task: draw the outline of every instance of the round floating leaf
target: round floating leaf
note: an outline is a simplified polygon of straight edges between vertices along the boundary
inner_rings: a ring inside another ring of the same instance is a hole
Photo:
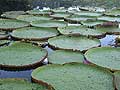
[[[114,9],[110,11],[105,13],[105,15],[114,16],[120,16],[120,9]]]
[[[50,45],[51,46],[55,48],[63,49],[67,49],[74,50],[83,51],[93,47],[96,47],[100,45],[100,41],[97,39],[88,38],[83,36],[57,36],[59,37],[55,37],[48,40],[48,42]]]
[[[19,39],[33,40],[40,40],[47,39],[51,37],[57,36],[59,34],[57,30],[54,28],[47,28],[43,27],[45,28],[33,27],[27,27],[25,28],[17,29],[14,31],[13,31],[11,35],[12,35],[12,37]]]
[[[91,16],[95,17],[102,16],[102,14],[101,13],[93,12],[84,11],[80,11],[80,12],[75,13],[76,15],[85,16]]]
[[[100,37],[105,36],[102,31],[99,31],[95,29],[88,28],[84,26],[68,26],[70,27],[58,28],[58,29],[61,34],[68,35],[82,35],[87,36]]]
[[[5,39],[9,36],[8,35],[4,35],[0,34],[0,39]]]
[[[0,30],[14,30],[15,29],[24,27],[29,26],[29,23],[22,21],[17,20],[5,19],[0,19]]]
[[[51,15],[53,13],[49,10],[31,10],[26,12],[29,14],[34,15]]]
[[[52,18],[45,16],[40,16],[28,15],[21,15],[16,18],[19,20],[30,22],[40,20],[48,20],[52,19]]]
[[[0,46],[6,44],[10,42],[11,41],[5,40],[0,40]]]
[[[95,67],[83,64],[76,64],[72,63],[74,64],[57,65],[54,65],[54,64],[42,67],[40,67],[36,69],[32,72],[32,77],[33,81],[40,83],[44,83],[45,84],[50,85],[56,90],[114,90],[113,83],[113,77],[112,73],[102,68]]]
[[[29,69],[37,67],[41,65],[42,61],[46,58],[47,54],[46,50],[43,49],[37,46],[33,46],[32,44],[19,42],[16,42],[11,45],[6,47],[0,48],[0,65],[4,70],[4,68],[7,69],[11,70],[12,69],[16,69],[14,70],[21,69]]]
[[[101,31],[105,33],[112,34],[120,34],[120,28],[115,26],[98,26],[97,25],[96,30]]]
[[[117,89],[118,90],[120,90],[120,71],[118,71],[114,73],[115,79],[115,85]]]
[[[85,16],[75,15],[71,15],[73,16],[70,16],[66,18],[65,17],[65,21],[69,22],[70,23],[81,23],[81,21],[91,20],[95,20],[96,18],[97,17]]]
[[[9,79],[0,79],[0,89],[3,90],[49,90],[44,86],[40,85],[31,83],[23,79],[16,79],[13,78]]]
[[[65,50],[57,50],[55,51],[48,56],[48,59],[50,63],[57,64],[61,64],[73,62],[81,62],[81,63],[84,61],[84,57],[82,53],[78,52],[69,51]]]
[[[63,19],[71,15],[69,14],[71,13],[54,13],[53,15],[49,15],[53,18],[56,19]]]
[[[120,70],[120,56],[119,58],[120,54],[120,48],[106,47],[101,47],[97,48],[91,49],[86,52],[85,56],[87,59],[88,60],[92,63],[102,67],[108,68],[112,70]]]
[[[97,20],[89,20],[81,22],[83,24],[81,25],[90,26],[94,26],[101,25],[105,23],[105,21]]]
[[[18,17],[17,16],[25,14],[27,12],[21,11],[8,11],[10,12],[6,12],[1,15],[1,17],[10,18],[14,19]]]
[[[68,12],[68,10],[63,8],[63,9],[58,8],[56,9],[52,9],[51,11],[55,13],[64,13]]]
[[[40,27],[56,27],[54,28],[59,27],[63,27],[67,26],[67,23],[63,21],[59,21],[51,20],[42,20],[38,21],[34,21],[30,24],[33,26]]]
[[[115,17],[105,16],[101,16],[103,17],[98,17],[98,20],[110,21],[115,22],[120,22],[120,17]]]

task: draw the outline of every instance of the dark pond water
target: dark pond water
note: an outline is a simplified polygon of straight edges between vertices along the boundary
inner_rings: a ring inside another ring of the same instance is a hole
[[[23,78],[28,80],[31,81],[31,74],[32,70],[22,71],[8,71],[0,70],[0,78]],[[114,35],[106,35],[106,37],[102,39],[100,39],[101,43],[101,46],[113,46],[115,43],[115,38],[118,36]],[[53,50],[47,46],[44,48],[48,51],[49,55],[52,51],[53,53]],[[47,61],[43,62],[46,63],[46,62]]]

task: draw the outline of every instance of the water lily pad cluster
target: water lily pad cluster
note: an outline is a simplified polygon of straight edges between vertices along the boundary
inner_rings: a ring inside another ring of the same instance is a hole
[[[31,83],[21,79],[0,79],[0,88],[3,90],[22,90],[21,87],[24,90],[116,90],[120,90],[120,56],[120,48],[113,47],[109,46],[103,47],[101,45],[100,39],[104,38],[107,35],[119,35],[120,33],[119,23],[120,21],[119,13],[119,9],[110,10],[105,12],[102,8],[95,8],[95,10],[92,10],[92,7],[79,7],[79,10],[58,9],[44,10],[37,10],[21,11],[17,11],[5,12],[0,20],[0,70],[10,70],[14,71],[25,70],[33,69],[31,76],[32,81],[39,84]],[[46,59],[48,61],[47,65],[43,66]],[[71,27],[70,24],[74,24]],[[75,25],[79,24],[79,26]],[[87,64],[84,62],[88,62]]]

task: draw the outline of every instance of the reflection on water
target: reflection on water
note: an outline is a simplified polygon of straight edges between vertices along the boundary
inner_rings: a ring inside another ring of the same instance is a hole
[[[24,71],[15,71],[17,72],[12,71],[8,71],[0,70],[0,78],[23,78],[28,80],[31,81],[31,74],[32,70]]]
[[[106,37],[102,39],[100,39],[101,43],[101,46],[114,46],[115,44],[115,38],[118,36],[116,35],[106,35]]]
[[[0,70],[0,78],[24,78],[30,81],[31,81],[31,74],[32,70],[22,71],[13,72],[9,71]],[[115,43],[115,38],[118,36],[114,35],[106,35],[106,37],[102,39],[100,39],[101,43],[101,46],[113,46]],[[48,51],[48,55],[49,54],[53,52],[53,50],[47,46],[44,48]],[[45,61],[42,63],[46,64],[48,61],[46,58]],[[88,62],[83,62],[86,63]]]

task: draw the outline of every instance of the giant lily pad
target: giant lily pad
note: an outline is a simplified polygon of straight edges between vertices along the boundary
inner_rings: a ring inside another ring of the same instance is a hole
[[[115,22],[120,22],[120,17],[115,17],[105,16],[101,16],[103,17],[98,17],[98,20],[110,21]]]
[[[8,40],[0,40],[0,46],[7,44],[11,41]]]
[[[57,28],[58,27],[63,27],[67,26],[67,23],[63,21],[59,21],[51,20],[42,20],[38,21],[34,21],[30,24],[33,26],[40,27],[53,27]]]
[[[98,20],[89,20],[81,22],[82,24],[83,25],[88,26],[92,27],[90,26],[95,26],[104,24],[106,21]]]
[[[48,20],[52,19],[52,18],[44,16],[40,16],[28,15],[21,15],[16,18],[19,20],[30,22],[40,20]]]
[[[115,79],[115,85],[117,89],[118,90],[120,90],[120,71],[118,71],[114,73]]]
[[[51,37],[57,36],[59,34],[57,30],[54,28],[47,28],[43,27],[45,28],[33,27],[25,27],[27,28],[16,29],[16,30],[12,32],[12,37],[14,37],[18,39],[34,40],[40,40],[47,39]]]
[[[44,86],[40,85],[31,83],[23,79],[16,79],[13,78],[9,79],[0,79],[0,85],[1,83],[0,88],[2,90],[49,90]]]
[[[89,36],[98,37],[102,37],[106,35],[101,31],[99,31],[95,29],[88,28],[84,26],[68,26],[70,27],[58,28],[58,29],[61,34],[68,35],[80,35]]]
[[[0,29],[3,30],[12,30],[23,27],[29,26],[29,23],[22,21],[17,20],[5,19],[0,19]]]
[[[28,69],[37,67],[41,65],[42,61],[46,58],[47,54],[46,50],[43,49],[37,46],[33,46],[32,44],[26,43],[15,42],[15,43],[12,44],[12,45],[5,47],[0,48],[0,66],[4,69],[9,69],[7,70],[16,69],[14,70],[19,69]]]
[[[110,11],[105,13],[105,15],[114,16],[120,16],[120,9],[114,9]]]
[[[84,57],[82,53],[78,52],[69,51],[65,50],[57,50],[55,51],[48,56],[48,59],[50,63],[59,64],[61,64],[73,62],[81,62],[81,64],[84,60]]]
[[[70,23],[81,23],[81,21],[91,20],[95,20],[96,18],[97,17],[86,16],[74,15],[71,16],[67,17],[66,16],[65,21],[66,21]]]
[[[10,18],[14,19],[18,17],[17,16],[25,14],[27,12],[21,11],[8,11],[10,12],[6,12],[1,15],[1,17]]]
[[[101,13],[93,12],[85,11],[82,11],[75,13],[76,15],[85,16],[89,16],[98,17],[102,15]]]
[[[67,49],[74,50],[83,51],[93,47],[96,47],[100,45],[100,41],[97,39],[88,38],[83,36],[57,36],[59,37],[55,37],[48,40],[48,42],[50,45],[51,46],[55,48],[63,49]]]
[[[120,34],[120,28],[115,26],[98,26],[97,25],[96,30],[101,31],[105,33],[112,34]]]
[[[40,67],[36,69],[32,72],[32,78],[34,82],[37,82],[41,84],[42,83],[49,85],[51,85],[54,89],[55,90],[114,90],[113,83],[113,77],[112,73],[102,68],[95,67],[83,64],[73,64],[57,65],[53,65],[55,64],[51,65]]]
[[[53,18],[56,19],[63,19],[71,15],[69,14],[71,13],[65,13],[61,12],[63,13],[54,13],[53,15],[49,15]]]
[[[53,13],[49,10],[30,10],[26,12],[29,14],[34,15],[51,15]]]
[[[92,63],[102,67],[108,68],[112,70],[120,70],[120,64],[119,66],[120,62],[120,56],[119,58],[120,54],[120,48],[106,47],[101,47],[97,48],[91,49],[86,52],[85,56],[87,59],[88,60]]]

